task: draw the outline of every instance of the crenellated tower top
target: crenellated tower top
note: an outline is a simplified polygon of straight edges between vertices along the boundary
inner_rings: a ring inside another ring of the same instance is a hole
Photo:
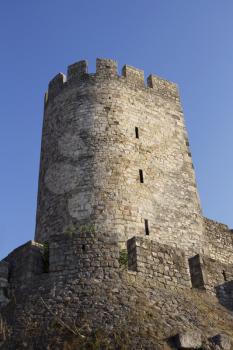
[[[86,60],[82,60],[68,66],[67,73],[67,77],[64,73],[59,73],[49,82],[48,91],[48,95],[46,92],[46,102],[52,99],[71,84],[78,83],[89,80],[91,81],[99,79],[116,79],[129,85],[142,89],[151,93],[163,94],[166,97],[177,99],[179,98],[178,86],[174,83],[154,75],[149,75],[145,84],[144,72],[143,70],[127,65],[123,66],[121,75],[118,74],[118,66],[116,60],[96,58],[96,73],[88,73],[88,64]]]

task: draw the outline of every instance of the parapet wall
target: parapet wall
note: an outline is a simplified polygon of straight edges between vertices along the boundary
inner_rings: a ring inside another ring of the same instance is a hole
[[[141,277],[152,280],[159,287],[167,289],[192,288],[202,290],[217,297],[220,303],[229,309],[233,311],[233,264],[226,264],[203,255],[189,256],[183,251],[179,249],[175,249],[169,246],[158,243],[142,237],[134,237],[127,242],[128,256],[128,267],[130,271],[135,271]]]
[[[118,258],[119,260],[119,250],[117,242],[111,239],[106,239],[106,242],[103,242],[104,238],[100,237],[94,233],[86,232],[77,232],[79,233],[57,235],[52,237],[49,247],[49,273],[57,273],[65,277],[68,275],[73,274],[76,278],[81,277],[90,277],[96,276],[99,278],[103,278],[112,273],[113,270],[119,267]]]
[[[204,256],[197,255],[189,259],[189,262],[191,278],[193,288],[201,289],[211,294],[216,295],[220,303],[229,309],[233,311],[233,264],[226,264],[208,257]]]
[[[179,348],[200,348],[202,344],[199,332],[190,334],[190,330],[199,330],[208,337],[212,337],[226,329],[227,335],[232,326],[232,315],[221,307],[212,296],[190,291],[190,283],[184,283],[187,277],[187,262],[183,252],[140,237],[134,237],[128,242],[129,250],[129,263],[135,271],[128,271],[122,268],[118,268],[117,260],[119,255],[114,241],[101,239],[101,235],[90,232],[69,232],[54,237],[50,245],[50,266],[49,272],[36,273],[14,285],[11,301],[6,306],[7,298],[2,301],[0,287],[0,302],[1,314],[6,324],[13,328],[9,341],[12,349],[30,348],[41,349],[48,347],[48,338],[51,349],[56,348],[60,349],[73,334],[77,336],[77,331],[84,335],[84,342],[90,331],[95,337],[95,345],[97,330],[103,339],[103,327],[106,327],[106,333],[112,340],[117,331],[117,338],[112,348],[119,348],[119,340],[126,334],[122,341],[122,345],[127,340],[133,338],[128,349],[137,349],[141,347],[151,349],[157,348],[157,343],[161,344],[161,339],[167,339],[179,333]],[[24,253],[34,256],[34,249],[30,249],[31,243],[28,243],[8,256],[8,261],[17,261],[22,265]],[[8,274],[8,263],[4,262],[0,266],[0,280],[4,279],[5,287],[8,278],[10,289],[14,281]],[[64,343],[59,348],[56,341],[59,334],[59,345],[63,340],[62,336],[68,331],[68,337],[64,339]],[[89,348],[90,342],[88,346],[81,346],[79,342],[76,348]],[[158,349],[164,349],[161,345]],[[29,269],[29,265],[24,266]]]
[[[34,282],[42,286],[45,281],[53,283],[61,278],[65,280],[70,279],[84,278],[88,279],[95,278],[99,280],[117,278],[122,274],[121,262],[118,243],[112,236],[104,237],[100,234],[95,232],[68,232],[62,234],[54,235],[47,248],[31,240],[11,253],[0,264],[0,305],[2,306],[8,303],[9,290],[27,290],[30,294],[30,287]],[[127,240],[128,264],[128,274],[135,273],[135,278],[144,279],[146,283],[151,283],[160,288],[175,290],[192,288],[201,290],[216,296],[221,304],[233,311],[233,264],[227,264],[202,255],[189,256],[182,250],[156,242],[147,238],[138,236]]]
[[[32,278],[36,275],[40,275],[43,271],[43,245],[38,243],[34,241],[28,241],[28,242],[12,251],[4,260],[8,264],[9,268],[9,280],[11,284],[15,285],[22,284],[26,283],[26,280]]]
[[[227,282],[233,281],[233,264],[226,264],[207,257],[203,257],[203,269],[204,273],[206,276],[206,288],[207,290],[212,292],[215,294],[217,288],[218,290],[219,286],[223,285]]]
[[[12,297],[11,292],[12,292],[14,296],[14,290],[20,290],[25,287],[30,294],[30,288],[29,286],[32,280],[34,280],[42,275],[44,271],[44,249],[42,245],[33,241],[30,241],[12,251],[4,260],[0,261],[0,308],[3,306],[8,304],[11,297]],[[42,285],[44,283],[41,281]]]
[[[191,283],[189,271],[188,262],[184,252],[178,249],[173,248],[167,245],[163,245],[153,241],[139,237],[134,237],[127,242],[128,256],[128,264],[129,270],[136,271],[141,276],[153,279],[160,287],[173,289],[176,288],[191,288]]]
[[[204,227],[203,225],[204,232],[204,236],[206,241],[205,246],[205,255],[206,255],[214,259],[222,262],[228,264],[233,264],[233,235],[232,230],[230,230],[228,226],[209,219],[204,217]]]

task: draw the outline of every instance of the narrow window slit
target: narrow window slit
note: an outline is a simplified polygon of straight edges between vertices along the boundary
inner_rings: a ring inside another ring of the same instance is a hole
[[[138,140],[139,138],[139,131],[138,127],[135,127],[135,136]]]
[[[83,243],[82,247],[82,251],[85,252],[85,245]]]
[[[143,171],[140,169],[139,170],[140,183],[144,183]]]
[[[148,235],[149,235],[149,224],[147,219],[144,220],[145,224],[145,234]]]

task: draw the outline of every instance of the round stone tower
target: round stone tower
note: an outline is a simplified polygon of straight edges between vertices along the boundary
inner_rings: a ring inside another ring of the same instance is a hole
[[[49,83],[48,94],[46,92],[39,183],[36,231],[35,239],[40,242],[49,241],[52,235],[62,233],[72,227],[94,228],[106,238],[109,234],[115,236],[121,244],[134,235],[143,235],[166,244],[199,251],[202,243],[202,219],[194,172],[177,86],[173,83],[152,75],[148,77],[145,87],[143,71],[126,65],[122,71],[122,75],[118,75],[117,62],[107,59],[97,59],[96,74],[88,74],[86,61],[80,61],[68,67],[67,79],[61,72]]]

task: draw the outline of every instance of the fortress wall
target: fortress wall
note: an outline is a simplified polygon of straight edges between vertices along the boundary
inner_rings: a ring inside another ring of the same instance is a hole
[[[83,277],[91,278],[90,277],[104,278],[111,275],[114,270],[119,267],[119,249],[116,241],[110,240],[105,242],[94,233],[86,232],[80,232],[76,233],[66,233],[54,236],[52,238],[49,248],[49,271],[51,274],[56,273],[64,277],[72,275],[76,278]]]
[[[186,253],[182,250],[158,243],[142,237],[134,237],[127,241],[128,255],[128,267],[130,271],[135,271],[138,275],[147,279],[152,279],[157,286],[164,288],[192,288],[202,289],[209,293],[217,296],[221,304],[227,307],[233,306],[233,264],[227,264],[199,254],[188,259]]]
[[[233,264],[233,234],[231,230],[229,230],[228,226],[206,218],[204,218],[204,234],[206,242],[205,246],[205,250],[206,250],[205,254],[214,259],[222,262],[228,264],[228,263]]]
[[[216,286],[215,291],[217,297],[220,303],[221,304],[226,308],[229,310],[233,311],[233,279],[231,280],[222,284],[218,284],[220,285]]]
[[[8,304],[9,300],[8,299],[8,286],[9,268],[8,263],[4,261],[0,261],[0,308]]]
[[[24,284],[27,279],[30,279],[36,275],[43,273],[43,246],[36,242],[32,241],[28,241],[28,242],[12,251],[4,260],[4,262],[8,263],[9,269],[9,280],[12,285],[19,285]]]
[[[71,227],[62,234],[54,235],[49,244],[48,256],[46,255],[43,245],[30,241],[16,249],[3,260],[0,265],[0,300],[6,301],[8,287],[13,288],[29,288],[28,286],[39,278],[42,282],[44,278],[54,280],[58,278],[114,278],[120,273],[119,266],[119,247],[116,238],[110,235],[106,238],[92,230],[76,229]],[[223,306],[232,303],[233,310],[233,264],[228,264],[199,254],[188,259],[187,252],[180,249],[165,245],[141,236],[135,236],[127,241],[128,261],[129,272],[135,271],[138,277],[154,282],[157,287],[173,289],[192,288],[202,289],[218,297]]]
[[[221,285],[224,285],[225,283],[233,280],[233,264],[225,264],[215,260],[207,257],[203,257],[203,265],[206,276],[206,286],[207,290],[211,291],[216,294],[216,288]]]
[[[118,75],[116,62],[111,60],[97,60],[96,74],[88,74],[85,61],[78,62],[68,68],[67,82],[62,74],[57,75],[49,85],[48,95],[46,99],[42,143],[37,215],[36,240],[40,242],[49,240],[52,235],[61,234],[71,224],[84,225],[95,224],[98,231],[107,236],[110,231],[120,242],[124,243],[135,234],[143,236],[148,233],[151,239],[167,244],[196,252],[202,250],[203,245],[201,212],[190,151],[177,86],[172,83],[153,75],[148,78],[148,87],[144,82],[144,71],[125,65],[122,75]]]
[[[159,288],[150,277],[146,279],[141,275],[124,271],[118,277],[114,278],[76,278],[70,274],[53,278],[56,272],[46,279],[42,279],[39,275],[37,280],[24,289],[16,289],[15,294],[17,301],[12,311],[12,303],[0,310],[2,315],[7,321],[13,317],[13,332],[10,339],[14,349],[26,347],[30,348],[29,344],[33,344],[35,349],[45,349],[48,345],[48,338],[53,349],[56,345],[54,335],[57,340],[58,330],[65,331],[55,321],[60,320],[73,330],[80,330],[81,334],[87,335],[90,328],[91,333],[105,330],[108,337],[118,333],[123,345],[125,340],[130,340],[129,349],[138,349],[143,346],[151,349],[156,348],[161,339],[167,339],[180,332],[200,329],[208,337],[232,328],[232,315],[225,309],[220,306],[212,296],[185,289],[176,290]],[[120,347],[117,342],[113,348]]]
[[[134,237],[127,241],[128,253],[128,262],[129,270],[136,271],[142,278],[142,276],[147,279],[153,279],[156,284],[160,287],[172,289],[181,288],[191,288],[191,283],[187,259],[183,251],[140,237]]]
[[[233,311],[233,264],[229,264],[223,263],[217,260],[204,256],[197,255],[189,259],[189,264],[190,268],[191,278],[193,288],[196,288],[205,290],[209,293],[217,296],[220,303],[229,309]]]

